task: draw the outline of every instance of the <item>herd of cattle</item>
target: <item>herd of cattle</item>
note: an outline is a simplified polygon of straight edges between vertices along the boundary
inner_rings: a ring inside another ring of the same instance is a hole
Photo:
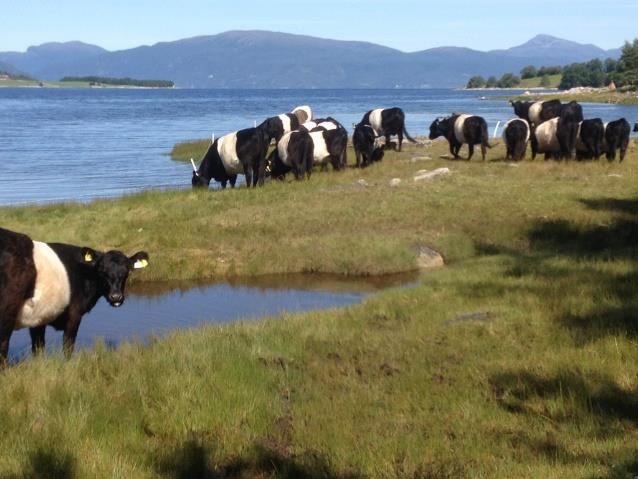
[[[0,228],[0,368],[6,364],[10,337],[15,330],[29,327],[33,354],[44,348],[46,325],[64,331],[64,348],[68,355],[72,351],[82,316],[91,310],[102,296],[114,307],[120,306],[125,299],[124,290],[130,271],[148,266],[149,256],[143,250],[129,257],[119,251],[99,252],[89,248],[57,243],[42,243],[22,234]],[[329,163],[337,171],[347,166],[348,133],[341,123],[332,118],[314,119],[310,106],[301,106],[288,113],[269,118],[259,125],[223,136],[212,142],[198,168],[193,161],[192,187],[208,186],[211,180],[234,186],[238,175],[245,174],[247,186],[263,185],[266,174],[278,179],[292,170],[297,180],[310,176],[314,166],[326,168]],[[507,159],[522,160],[530,143],[533,157],[540,153],[553,158],[599,158],[603,153],[612,161],[620,150],[620,161],[624,160],[629,140],[630,126],[625,118],[605,124],[600,119],[584,120],[581,106],[574,101],[566,104],[554,100],[542,102],[512,102],[517,118],[507,122],[503,135],[507,148]],[[404,138],[416,142],[406,131],[404,112],[398,108],[369,110],[354,128],[353,141],[357,167],[365,167],[383,158],[385,148],[401,149]],[[488,128],[485,119],[474,115],[454,114],[450,117],[433,120],[428,137],[432,140],[442,136],[448,140],[451,154],[458,159],[461,145],[468,144],[470,160],[476,145],[480,145],[484,160],[489,143]],[[379,146],[376,139],[385,136],[384,147]],[[268,156],[268,150],[273,139],[277,145]],[[391,142],[391,136],[397,136],[397,142]]]
[[[287,113],[266,119],[261,124],[214,139],[198,167],[192,159],[192,187],[208,187],[212,179],[225,188],[229,182],[233,188],[239,174],[245,175],[247,187],[261,186],[267,176],[282,178],[291,170],[297,180],[310,176],[314,167],[326,168],[329,164],[337,170],[347,167],[348,133],[344,126],[332,117],[314,119],[310,106],[300,106]],[[620,151],[620,162],[624,160],[629,141],[630,125],[625,118],[604,124],[600,119],[584,119],[582,107],[576,101],[564,104],[558,100],[511,103],[518,118],[507,121],[503,135],[507,150],[507,159],[522,160],[530,144],[533,160],[537,154],[545,154],[545,158],[599,158],[603,153],[612,161]],[[352,138],[357,167],[365,167],[383,158],[385,148],[393,147],[400,151],[404,140],[416,142],[405,129],[405,113],[399,108],[369,110],[355,127]],[[482,117],[468,114],[454,114],[445,118],[438,118],[431,123],[429,138],[433,140],[442,136],[449,142],[450,153],[458,160],[461,146],[467,144],[469,149],[468,160],[473,157],[475,145],[480,145],[483,161],[490,147],[487,123]],[[384,147],[378,146],[378,137],[385,137]],[[268,150],[272,140],[276,146],[268,156]],[[396,142],[391,141],[392,136],[398,137]],[[638,131],[638,123],[633,130]]]

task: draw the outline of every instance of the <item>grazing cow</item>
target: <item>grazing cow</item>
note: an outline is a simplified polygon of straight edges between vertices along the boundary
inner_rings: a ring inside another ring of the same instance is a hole
[[[605,131],[605,126],[600,118],[581,121],[579,125],[576,146],[578,158],[589,159],[599,159],[603,151],[603,147]]]
[[[436,119],[431,125],[429,139],[433,140],[441,136],[445,137],[449,143],[450,152],[455,159],[459,159],[459,150],[464,143],[468,144],[469,150],[468,161],[472,158],[474,151],[474,145],[481,144],[482,159],[485,161],[487,147],[490,148],[487,124],[483,117],[463,114],[454,114],[448,118]]]
[[[542,123],[537,127],[533,129],[531,137],[532,160],[534,160],[537,154],[545,154],[545,159],[555,158],[560,157],[561,149],[557,133],[559,126],[559,119],[557,117]]]
[[[609,161],[615,160],[616,156],[616,151],[620,149],[620,163],[624,160],[629,143],[630,131],[631,128],[629,122],[624,118],[620,119],[606,124],[605,132],[606,156]]]
[[[312,110],[310,106],[305,105],[303,106],[299,106],[292,110],[292,114],[296,115],[298,119],[299,125],[307,122],[313,120],[313,115]]]
[[[198,169],[191,158],[193,168],[192,187],[208,187],[212,179],[220,183],[224,189],[228,180],[233,188],[238,174],[245,174],[247,187],[259,185],[263,185],[265,175],[267,150],[270,140],[264,130],[258,127],[241,130],[216,139],[209,148]]]
[[[342,126],[335,129],[328,130],[318,127],[309,132],[313,145],[313,149],[314,165],[319,165],[322,169],[326,169],[328,163],[332,164],[334,170],[339,170],[347,165],[347,150],[348,136],[347,132]]]
[[[528,101],[524,102],[520,101],[510,101],[510,104],[514,107],[514,112],[518,117],[527,121],[533,126],[537,126],[544,122],[561,115],[561,100],[550,100],[548,101]]]
[[[284,134],[285,134],[298,129],[300,125],[298,118],[294,113],[286,113],[265,120],[257,127],[264,131],[268,139],[269,144],[273,138],[277,144]]]
[[[82,316],[91,310],[102,295],[112,307],[120,307],[125,299],[124,291],[129,273],[134,269],[143,268],[148,265],[149,255],[142,250],[129,258],[120,251],[98,252],[90,248],[57,243],[46,243],[34,241],[26,235],[0,228],[0,366],[6,365],[10,337],[15,329],[30,328],[33,354],[43,349],[45,344],[45,327],[49,325],[64,332],[64,350],[68,357],[72,352]]]
[[[507,149],[506,160],[520,161],[524,158],[529,140],[531,131],[530,126],[527,120],[518,118],[510,120],[506,125],[503,134],[504,141]]]
[[[302,130],[287,133],[281,138],[276,147],[271,153],[268,160],[272,167],[271,173],[273,178],[283,178],[288,171],[292,170],[297,180],[302,180],[306,175],[309,180],[311,175],[314,161],[314,144],[309,132]]]
[[[396,108],[378,109],[372,110],[367,112],[362,119],[359,125],[368,125],[372,127],[377,137],[380,136],[385,136],[385,140],[386,149],[391,143],[391,136],[396,135],[398,139],[397,151],[401,151],[404,135],[410,142],[417,143],[408,133],[405,126],[405,115],[401,108]]]
[[[559,126],[557,131],[558,139],[561,149],[561,157],[575,159],[576,155],[576,145],[578,137],[580,123],[584,120],[583,115],[582,106],[574,101],[562,105],[561,109]]]
[[[384,155],[384,149],[375,146],[376,136],[372,127],[368,125],[360,125],[355,126],[353,137],[353,142],[356,158],[356,166],[364,168],[372,164],[373,162],[382,160]]]

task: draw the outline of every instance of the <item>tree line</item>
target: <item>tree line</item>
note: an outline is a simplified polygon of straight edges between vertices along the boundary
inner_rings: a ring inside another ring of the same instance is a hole
[[[479,75],[471,77],[465,88],[514,88],[520,85],[522,79],[527,79],[540,77],[540,86],[545,87],[551,86],[549,76],[561,74],[561,80],[559,88],[565,90],[576,87],[592,87],[599,88],[613,83],[618,87],[630,90],[638,89],[638,38],[631,42],[626,42],[622,50],[621,58],[617,60],[610,58],[605,60],[595,59],[581,63],[575,63],[565,66],[545,66],[538,68],[532,65],[524,67],[520,72],[520,76],[510,73],[506,73],[499,79],[493,76],[486,79]]]
[[[91,86],[101,85],[130,86],[160,88],[170,88],[174,87],[174,82],[167,80],[139,80],[126,77],[127,78],[116,78],[93,76],[76,77],[72,76],[66,76],[59,81],[64,82],[88,82]]]

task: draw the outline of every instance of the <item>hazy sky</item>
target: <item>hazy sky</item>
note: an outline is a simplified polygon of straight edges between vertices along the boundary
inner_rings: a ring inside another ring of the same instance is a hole
[[[338,39],[371,41],[406,51],[414,51],[444,45],[466,46],[481,50],[508,47],[523,43],[538,33],[545,33],[584,43],[592,43],[606,49],[618,47],[625,41],[638,36],[638,0],[616,0],[612,2],[601,0],[537,0],[532,2],[512,0],[437,1],[413,0],[382,1],[378,0],[322,0],[318,1],[290,0],[237,0],[220,2],[200,0],[167,1],[157,0],[0,0],[0,51],[14,50],[23,51],[29,46],[49,41],[81,40],[113,50],[201,35],[213,34],[233,29],[255,29],[279,31]]]

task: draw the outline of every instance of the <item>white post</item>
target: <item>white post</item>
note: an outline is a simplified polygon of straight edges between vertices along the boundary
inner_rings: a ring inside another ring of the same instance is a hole
[[[213,131],[211,139],[211,143],[214,143],[215,139],[215,135]]]
[[[494,131],[493,138],[497,138],[498,130],[501,123],[501,121],[498,121],[497,123]]]
[[[258,121],[254,120],[254,128],[258,127],[257,126],[257,122]]]

